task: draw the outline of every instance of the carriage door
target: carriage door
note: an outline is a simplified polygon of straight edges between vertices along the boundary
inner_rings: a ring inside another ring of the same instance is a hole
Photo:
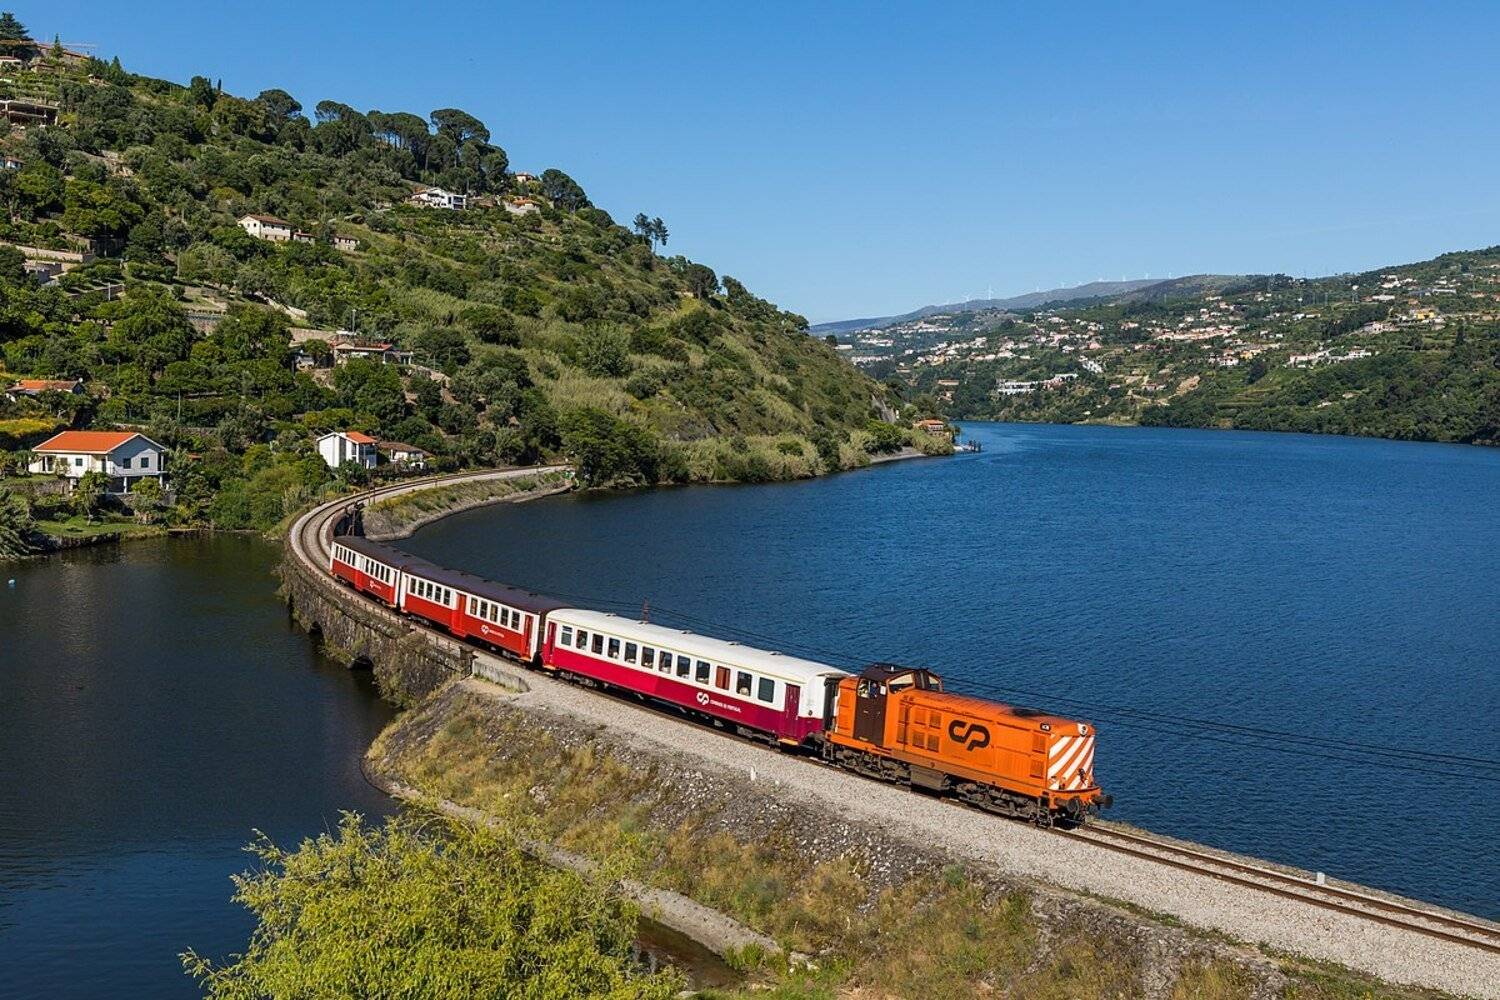
[[[552,649],[555,642],[556,622],[548,621],[546,626],[545,635],[545,644],[543,650],[543,657],[544,661],[550,661],[552,657]]]
[[[855,739],[871,743],[882,746],[885,727],[886,703],[885,686],[878,681],[861,678],[858,683],[858,690],[855,709],[854,734]]]
[[[797,718],[800,705],[800,686],[791,684],[784,684],[784,706],[782,712],[782,723],[781,727],[783,735],[795,735],[798,722]]]

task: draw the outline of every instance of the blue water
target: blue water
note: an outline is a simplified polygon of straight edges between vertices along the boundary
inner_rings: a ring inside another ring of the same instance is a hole
[[[1500,451],[1466,447],[1240,432],[974,424],[983,454],[897,463],[816,481],[751,487],[693,488],[565,498],[468,512],[424,529],[404,547],[439,562],[634,614],[648,601],[653,618],[849,665],[879,659],[926,664],[946,675],[952,687],[1091,718],[1100,728],[1099,775],[1116,799],[1115,818],[1500,918],[1500,860],[1493,848],[1500,805]],[[1411,750],[1477,760],[1418,759]],[[1226,731],[1224,723],[1266,732]]]
[[[0,567],[0,997],[189,997],[201,995],[176,957],[188,947],[218,959],[245,948],[254,922],[249,912],[231,901],[231,876],[252,867],[244,848],[258,828],[286,847],[336,825],[343,809],[381,816],[390,802],[364,781],[358,763],[373,737],[394,713],[375,696],[367,676],[356,675],[317,654],[313,641],[294,627],[274,590],[275,546],[240,535],[151,540]]]

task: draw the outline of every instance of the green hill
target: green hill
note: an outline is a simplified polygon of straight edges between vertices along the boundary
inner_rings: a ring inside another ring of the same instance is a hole
[[[517,175],[488,126],[461,110],[366,112],[325,100],[309,115],[283,90],[238,98],[199,76],[183,87],[41,45],[8,84],[55,109],[56,127],[12,127],[0,142],[14,169],[0,170],[0,240],[22,250],[0,246],[0,341],[5,369],[18,376],[85,379],[86,398],[7,404],[0,421],[61,415],[76,426],[138,426],[173,448],[181,517],[232,526],[269,523],[328,484],[311,442],[330,429],[353,429],[427,449],[441,468],[575,456],[596,483],[796,478],[865,463],[873,443],[871,420],[896,418],[901,401],[806,333],[807,323],[699,263],[657,252],[669,236],[659,218],[619,226],[562,170]],[[329,342],[342,339],[414,352],[412,366],[330,362]],[[48,251],[97,253],[42,287],[22,272]],[[251,214],[284,219],[297,239],[275,242],[250,236],[236,221]],[[463,211],[410,204],[422,184],[468,195]],[[13,435],[0,448],[35,443]]]
[[[1500,438],[1500,246],[1362,273],[1308,280],[1282,275],[1185,279],[1074,307],[947,317],[953,335],[921,331],[914,358],[903,357],[901,329],[880,331],[882,356],[866,361],[866,370],[938,405],[954,417],[1261,429],[1495,444]]]

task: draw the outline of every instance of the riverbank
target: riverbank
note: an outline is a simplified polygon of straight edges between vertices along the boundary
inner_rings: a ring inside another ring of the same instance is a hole
[[[565,492],[576,487],[572,471],[553,471],[517,479],[482,479],[435,485],[430,488],[401,494],[373,502],[363,510],[363,527],[365,536],[376,540],[389,541],[408,537],[423,526],[457,513],[500,503],[519,503]]]
[[[724,738],[719,734],[543,678],[528,679],[532,691],[516,695],[476,679],[456,681],[395,721],[374,743],[366,762],[371,772],[576,856],[627,868],[642,884],[680,894],[775,940],[780,951],[810,954],[812,966],[799,968],[768,960],[758,966],[759,986],[776,985],[788,996],[1061,996],[1409,998],[1442,996],[1426,990],[1384,985],[1369,976],[1203,931],[1127,902],[1060,888],[979,860],[954,842],[917,837],[892,818],[928,801]],[[983,824],[986,855],[1021,827],[940,805],[958,825]],[[808,793],[805,770],[821,781],[852,785],[838,796]],[[905,800],[906,810],[880,800]]]

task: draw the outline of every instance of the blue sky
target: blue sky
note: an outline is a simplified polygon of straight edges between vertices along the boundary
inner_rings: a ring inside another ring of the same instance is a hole
[[[1184,4],[851,4],[323,2],[189,3],[47,1],[12,5],[35,35],[93,44],[134,71],[180,80],[203,73],[243,96],[282,86],[310,107],[324,97],[387,111],[459,106],[485,120],[517,169],[563,168],[620,221],[642,210],[667,220],[671,252],[683,252],[816,321],[889,313],[993,291],[998,295],[1087,281],[1208,271],[1319,274],[1424,258],[1442,251],[1500,243],[1500,185],[1496,184],[1500,75],[1493,71],[1500,4],[1258,5],[1206,11]]]

